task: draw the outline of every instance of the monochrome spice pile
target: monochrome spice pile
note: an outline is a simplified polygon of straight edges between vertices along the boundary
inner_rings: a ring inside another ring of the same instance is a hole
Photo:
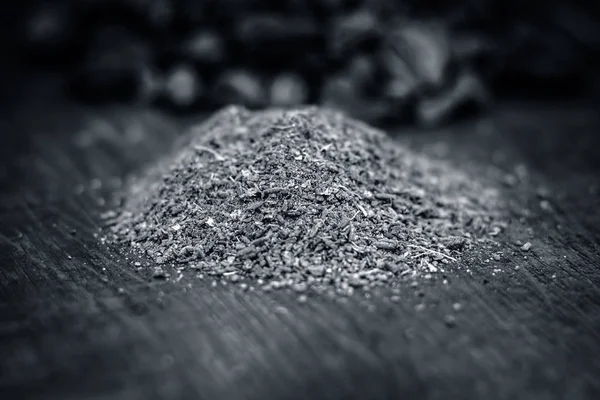
[[[501,228],[502,201],[497,190],[486,187],[463,171],[405,148],[384,133],[334,111],[312,107],[290,110],[249,111],[238,107],[227,107],[185,135],[172,152],[131,182],[123,194],[122,205],[107,218],[113,240],[131,245],[157,263],[185,266],[217,279],[248,280],[263,288],[289,288],[301,292],[309,289],[326,294],[351,294],[355,289],[394,284],[407,277],[417,277],[442,271],[459,258],[462,252],[478,243],[477,238],[498,233]]]

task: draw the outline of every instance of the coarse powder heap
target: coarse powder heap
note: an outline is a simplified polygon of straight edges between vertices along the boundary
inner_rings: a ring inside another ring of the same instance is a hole
[[[294,110],[275,110],[252,112],[236,107],[228,107],[186,135],[173,152],[131,185],[126,192],[122,208],[113,213],[111,229],[117,241],[129,243],[161,264],[183,264],[201,271],[204,275],[236,280],[248,278],[264,288],[291,288],[300,292],[310,288],[318,292],[348,294],[360,287],[371,287],[398,282],[400,276],[419,276],[442,271],[479,237],[499,229],[497,219],[501,203],[497,192],[483,187],[471,177],[437,160],[433,160],[408,150],[382,132],[336,112],[312,107]]]

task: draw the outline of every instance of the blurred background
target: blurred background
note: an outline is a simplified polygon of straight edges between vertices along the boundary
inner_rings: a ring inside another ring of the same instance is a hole
[[[524,98],[542,101],[560,100],[597,101],[599,91],[600,3],[577,0],[401,0],[60,0],[56,1],[28,0],[2,6],[2,46],[11,62],[2,68],[54,75],[62,93],[81,103],[132,103],[162,108],[172,113],[207,112],[233,102],[255,109],[273,106],[284,107],[316,103],[338,108],[372,123],[389,121],[432,126],[484,111],[500,99]]]

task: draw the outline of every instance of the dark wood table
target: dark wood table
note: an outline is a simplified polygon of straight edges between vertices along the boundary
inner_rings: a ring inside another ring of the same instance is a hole
[[[467,255],[450,272],[402,289],[398,303],[374,296],[367,301],[359,294],[343,302],[311,297],[304,305],[291,293],[248,292],[197,278],[186,270],[164,281],[152,279],[149,271],[138,272],[124,250],[103,243],[99,214],[124,175],[157,158],[191,121],[131,107],[89,108],[43,97],[22,96],[29,104],[8,106],[0,121],[2,139],[0,179],[0,399],[144,399],[161,398],[238,399],[467,399],[600,398],[600,201],[600,118],[591,107],[504,105],[490,116],[441,130],[424,132],[396,129],[399,143],[445,157],[458,165],[495,179],[513,206],[508,231],[495,238],[503,255],[494,260],[484,247]],[[532,242],[532,248],[525,253],[516,242]]]

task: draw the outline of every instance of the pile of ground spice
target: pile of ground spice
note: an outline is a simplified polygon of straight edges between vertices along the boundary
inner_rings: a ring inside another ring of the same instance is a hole
[[[116,241],[127,243],[151,257],[158,264],[180,264],[200,270],[204,275],[233,280],[247,279],[264,288],[291,288],[300,292],[309,289],[327,293],[351,294],[356,288],[368,288],[400,281],[399,276],[421,276],[444,270],[444,265],[457,260],[463,250],[477,243],[476,238],[500,231],[498,219],[501,202],[497,190],[482,187],[473,177],[442,162],[414,153],[380,131],[337,112],[311,107],[300,109],[253,112],[237,107],[227,107],[186,135],[173,151],[131,184],[125,193],[121,208],[112,213],[110,228]]]

